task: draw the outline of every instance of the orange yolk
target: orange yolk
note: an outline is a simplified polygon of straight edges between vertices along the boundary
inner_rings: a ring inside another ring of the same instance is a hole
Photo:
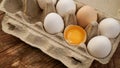
[[[78,45],[83,42],[84,43],[86,39],[86,34],[85,30],[81,27],[76,25],[71,25],[67,27],[64,32],[64,37],[67,42],[74,45]]]

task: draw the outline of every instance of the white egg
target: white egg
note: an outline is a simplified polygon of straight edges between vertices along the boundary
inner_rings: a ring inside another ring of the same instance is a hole
[[[64,27],[64,23],[62,17],[56,13],[50,13],[45,17],[44,22],[44,27],[47,32],[51,34],[55,34],[63,31]]]
[[[76,6],[73,0],[59,0],[56,7],[58,13],[62,16],[63,16],[67,13],[70,12],[71,13],[75,13],[76,11]]]
[[[87,46],[88,52],[93,56],[97,58],[104,58],[110,54],[112,46],[111,47],[111,42],[110,41],[107,37],[103,36],[97,36],[93,38],[89,41],[89,42]]]
[[[109,38],[114,38],[119,35],[120,31],[120,25],[118,21],[112,18],[107,18],[103,20],[102,20],[99,25],[99,30],[101,34],[108,37]]]

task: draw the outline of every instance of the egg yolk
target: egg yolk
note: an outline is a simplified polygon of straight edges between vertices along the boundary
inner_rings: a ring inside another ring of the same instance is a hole
[[[86,37],[86,33],[84,29],[79,26],[73,26],[75,25],[68,27],[65,31],[64,36],[67,42],[71,44],[77,45],[83,42],[85,42]]]

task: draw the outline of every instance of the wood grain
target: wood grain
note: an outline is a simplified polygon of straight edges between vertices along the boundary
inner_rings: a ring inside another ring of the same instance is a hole
[[[56,60],[45,54],[40,50],[36,48],[32,47],[31,46],[27,44],[15,37],[10,35],[3,32],[1,28],[2,27],[0,22],[0,68],[68,68],[65,66],[60,62]],[[117,49],[117,50],[109,63],[104,65],[99,63],[100,62],[94,61],[91,67],[92,68],[120,68],[120,44]],[[0,21],[1,21],[4,14],[4,13],[0,11]]]

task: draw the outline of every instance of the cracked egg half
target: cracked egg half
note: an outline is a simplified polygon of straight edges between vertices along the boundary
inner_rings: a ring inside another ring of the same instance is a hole
[[[66,27],[64,31],[64,38],[68,44],[69,43],[71,45],[78,45],[85,42],[86,40],[86,32],[82,27],[75,25],[70,25]]]

